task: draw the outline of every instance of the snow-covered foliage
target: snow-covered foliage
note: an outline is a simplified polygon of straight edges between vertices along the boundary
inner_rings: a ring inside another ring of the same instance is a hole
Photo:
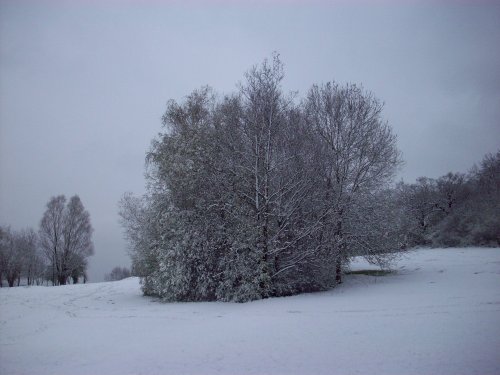
[[[341,276],[352,255],[365,255],[372,261],[380,263],[387,260],[399,246],[398,226],[391,222],[392,206],[380,203],[386,201],[386,187],[400,162],[395,136],[381,116],[382,106],[373,95],[354,85],[341,86],[335,83],[312,87],[306,98],[297,105],[294,96],[282,92],[283,66],[276,54],[273,59],[251,69],[237,93],[220,98],[209,87],[194,91],[183,103],[169,102],[162,120],[166,130],[154,140],[148,156],[149,193],[141,198],[126,196],[122,202],[122,217],[130,243],[134,268],[143,279],[143,293],[177,301],[201,300],[243,301],[329,288],[341,282]]]

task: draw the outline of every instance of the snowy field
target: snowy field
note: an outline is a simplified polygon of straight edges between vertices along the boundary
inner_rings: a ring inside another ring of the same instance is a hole
[[[413,251],[395,266],[397,272],[385,276],[347,275],[343,285],[331,291],[291,297],[270,299],[243,304],[229,303],[185,303],[165,304],[141,296],[138,279],[132,278],[118,282],[56,287],[4,288],[0,290],[0,374],[296,374],[500,374],[500,249],[442,249]],[[356,262],[352,270],[369,268],[364,262]]]

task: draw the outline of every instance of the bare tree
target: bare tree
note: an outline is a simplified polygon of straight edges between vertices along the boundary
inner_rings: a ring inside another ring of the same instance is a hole
[[[0,240],[2,272],[6,279],[9,287],[13,287],[17,281],[19,285],[23,264],[23,260],[20,246],[19,236],[9,228],[2,228],[0,232],[1,237]]]
[[[357,198],[384,187],[391,179],[401,161],[400,153],[396,146],[396,138],[391,128],[381,117],[383,106],[372,94],[355,85],[341,86],[333,82],[319,86],[315,84],[309,92],[305,105],[306,119],[317,135],[318,139],[317,145],[325,162],[320,172],[323,182],[325,212],[329,212],[324,218],[324,231],[322,235],[322,243],[332,251],[336,259],[336,268],[337,282],[341,282],[342,264],[348,260],[351,238],[346,235],[346,224],[357,202]]]
[[[469,193],[465,182],[466,178],[464,174],[458,173],[451,173],[451,172],[437,179],[436,184],[438,199],[437,203],[439,208],[445,215],[449,215],[455,207],[466,199]]]
[[[37,245],[37,236],[33,229],[30,228],[18,231],[13,231],[9,228],[0,228],[0,263],[1,267],[0,274],[0,286],[2,286],[2,278],[4,274],[10,287],[15,285],[17,279],[17,285],[20,284],[21,278],[25,277],[27,285],[41,284],[45,270],[45,266]]]
[[[17,245],[19,248],[19,255],[22,259],[23,267],[22,274],[26,279],[27,285],[40,285],[42,282],[45,270],[45,263],[42,257],[42,255],[38,246],[38,238],[36,233],[32,228],[28,228],[17,233]]]
[[[91,226],[89,213],[85,210],[78,195],[72,196],[66,205],[66,199],[64,195],[54,197],[48,202],[46,210],[41,221],[39,233],[41,246],[47,259],[50,263],[52,270],[52,280],[54,284],[65,285],[68,279],[77,269],[82,267],[87,257],[93,255],[94,250],[91,236],[93,230]]]
[[[448,198],[440,199],[437,184],[434,179],[423,177],[419,177],[414,184],[409,184],[401,183],[397,184],[398,198],[401,206],[404,210],[409,221],[408,230],[408,245],[411,246],[429,244],[430,229],[440,218],[450,202],[447,202]]]
[[[57,285],[58,277],[63,274],[61,260],[63,249],[63,238],[64,214],[66,199],[64,195],[61,195],[56,197],[52,197],[47,204],[47,208],[40,223],[39,233],[40,245],[50,265],[52,277],[51,278],[53,285]]]
[[[83,258],[79,256],[77,256],[74,263],[78,265],[75,267],[73,267],[73,271],[72,271],[70,276],[73,283],[74,284],[80,283],[79,282],[81,278],[83,283],[86,283],[88,278],[87,273],[88,262],[86,258]]]

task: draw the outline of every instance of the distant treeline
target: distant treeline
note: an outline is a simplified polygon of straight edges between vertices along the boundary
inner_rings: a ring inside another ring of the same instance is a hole
[[[500,150],[495,155],[489,154],[485,156],[478,166],[474,166],[468,173],[450,173],[437,179],[422,177],[412,184],[399,183],[395,189],[397,202],[402,210],[403,227],[405,232],[407,246],[427,246],[440,247],[463,246],[500,246]]]

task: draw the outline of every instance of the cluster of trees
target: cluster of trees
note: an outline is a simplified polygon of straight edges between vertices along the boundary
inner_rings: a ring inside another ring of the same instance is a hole
[[[478,166],[473,167],[469,173],[451,173],[436,179],[422,177],[412,184],[399,183],[396,188],[398,204],[402,209],[402,216],[405,221],[406,242],[408,246],[430,246],[439,247],[462,246],[500,246],[500,150],[494,155],[490,154],[486,155]]]
[[[105,275],[104,279],[109,282],[110,281],[118,281],[132,276],[131,272],[128,268],[124,267],[114,267],[110,273]]]
[[[26,278],[27,285],[41,285],[44,280],[51,281],[53,285],[65,285],[71,280],[76,284],[81,277],[86,283],[87,258],[92,255],[94,250],[91,236],[93,230],[91,226],[89,213],[85,209],[80,199],[76,194],[67,201],[64,195],[52,197],[48,203],[40,224],[38,234],[32,229],[13,231],[9,228],[0,228],[0,287],[4,276],[10,286],[19,285],[22,278]]]
[[[121,216],[130,243],[134,272],[143,278],[143,293],[169,300],[204,300],[243,301],[324,289],[339,283],[352,255],[362,255],[372,262],[384,264],[394,256],[394,251],[401,248],[405,239],[400,207],[396,204],[395,193],[388,185],[401,162],[395,135],[382,117],[383,105],[370,93],[355,85],[340,85],[334,82],[312,86],[306,97],[301,100],[282,91],[283,65],[275,54],[273,59],[251,69],[236,93],[220,97],[207,87],[195,91],[181,103],[170,101],[163,117],[164,132],[154,140],[147,158],[148,193],[141,197],[125,195],[121,203]]]
[[[28,229],[19,231],[13,231],[9,228],[0,227],[0,287],[3,287],[3,278],[5,277],[9,287],[20,286],[21,278],[25,278],[28,285],[40,285],[44,282],[46,267],[45,263],[37,247],[37,235],[32,229]]]

